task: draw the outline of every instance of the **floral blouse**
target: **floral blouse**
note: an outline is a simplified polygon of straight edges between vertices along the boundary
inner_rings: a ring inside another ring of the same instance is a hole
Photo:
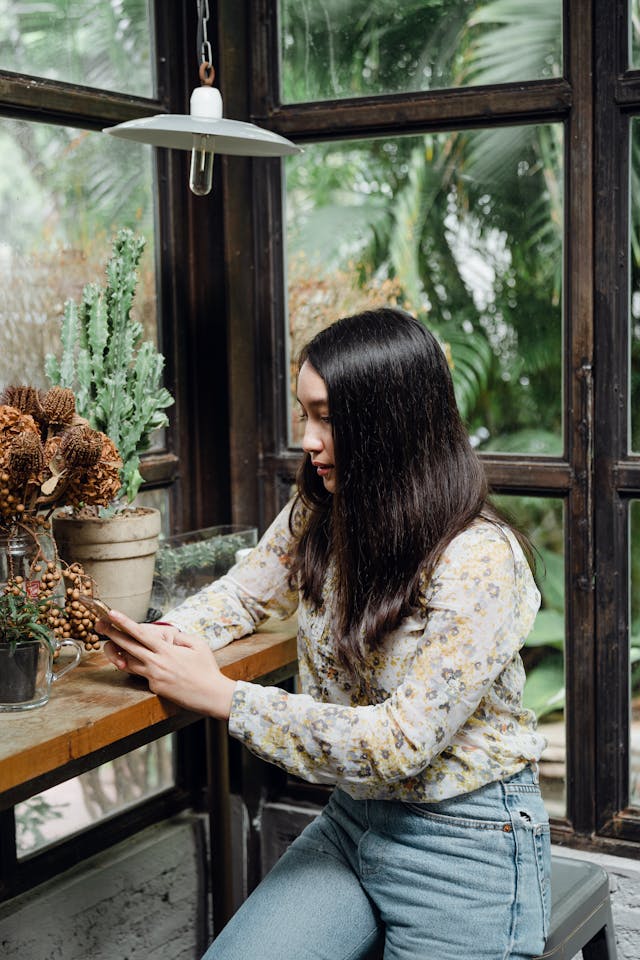
[[[528,762],[537,762],[546,741],[536,732],[534,715],[522,706],[524,671],[519,652],[533,623],[541,599],[520,546],[511,531],[479,518],[445,549],[429,583],[422,584],[419,607],[368,656],[355,681],[345,675],[336,662],[331,622],[332,569],[327,570],[320,609],[305,601],[291,585],[289,573],[292,538],[289,528],[290,503],[277,517],[252,553],[234,566],[226,576],[201,590],[163,617],[183,630],[204,636],[214,650],[252,631],[268,616],[286,618],[298,610],[298,651],[301,694],[239,680],[232,701],[228,731],[255,753],[307,781],[338,785],[355,798],[429,802],[456,796],[517,772]]]

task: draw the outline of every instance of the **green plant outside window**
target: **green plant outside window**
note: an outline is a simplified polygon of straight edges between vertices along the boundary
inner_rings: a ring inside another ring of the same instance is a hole
[[[562,453],[562,303],[563,141],[561,125],[530,126],[308,145],[302,155],[286,161],[286,192],[289,334],[292,400],[295,395],[295,359],[300,347],[315,332],[344,314],[395,302],[414,313],[436,332],[449,355],[458,401],[475,445],[481,450],[556,456]],[[291,442],[301,440],[292,407]]]
[[[0,68],[28,75],[140,96],[150,97],[154,95],[154,79],[152,71],[148,0],[121,0],[109,2],[102,0],[49,0],[45,3],[40,0],[0,0]]]
[[[561,75],[562,51],[562,0],[538,0],[534,5],[524,0],[391,0],[281,0],[279,7],[280,23],[281,97],[285,103],[437,89],[464,86],[544,79]]]
[[[88,278],[102,278],[114,231],[123,225],[145,234],[147,244],[139,269],[140,276],[133,316],[143,324],[145,337],[157,341],[152,158],[150,147],[122,143],[98,133],[4,118],[0,120],[0,208],[2,212],[3,234],[0,249],[0,387],[23,382],[42,388],[49,386],[44,373],[44,355],[58,352],[60,321],[67,298],[78,299]],[[21,169],[20,179],[16,182],[15,171]]]

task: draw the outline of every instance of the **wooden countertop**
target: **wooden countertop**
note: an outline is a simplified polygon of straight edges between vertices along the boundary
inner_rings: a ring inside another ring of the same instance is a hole
[[[13,713],[0,713],[0,810],[34,793],[165,734],[197,720],[198,716],[159,698],[150,692],[145,681],[118,672],[100,652],[85,656],[76,669],[53,686],[49,703],[33,710]],[[250,636],[233,642],[215,654],[224,674],[234,679],[269,681],[295,672],[296,656],[296,627],[293,621],[270,621]]]

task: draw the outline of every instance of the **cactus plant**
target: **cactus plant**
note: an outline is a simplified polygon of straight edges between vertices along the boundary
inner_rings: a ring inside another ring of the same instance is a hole
[[[149,448],[151,432],[169,422],[164,410],[174,402],[170,393],[161,384],[164,358],[150,341],[142,341],[143,326],[131,317],[131,309],[138,277],[137,269],[145,244],[144,238],[127,229],[120,229],[114,238],[111,258],[106,265],[106,284],[88,283],[83,290],[82,301],[79,306],[71,299],[65,303],[61,332],[61,357],[47,354],[45,372],[51,383],[72,389],[76,397],[77,412],[95,428],[112,439],[124,463],[121,472],[122,487],[118,496],[130,502],[135,498],[142,480],[139,468],[141,454]]]

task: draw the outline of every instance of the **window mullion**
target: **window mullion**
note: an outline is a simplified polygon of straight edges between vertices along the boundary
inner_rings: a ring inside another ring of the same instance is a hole
[[[594,329],[596,358],[594,440],[595,483],[594,488],[596,600],[596,646],[594,666],[596,693],[596,781],[597,829],[608,833],[607,823],[628,803],[629,765],[628,560],[628,506],[616,486],[618,462],[627,456],[628,334],[629,120],[615,104],[616,77],[625,69],[627,37],[626,4],[612,5],[605,0],[594,0],[594,61],[600,65],[595,78],[595,184],[595,260],[594,265],[595,309]]]

